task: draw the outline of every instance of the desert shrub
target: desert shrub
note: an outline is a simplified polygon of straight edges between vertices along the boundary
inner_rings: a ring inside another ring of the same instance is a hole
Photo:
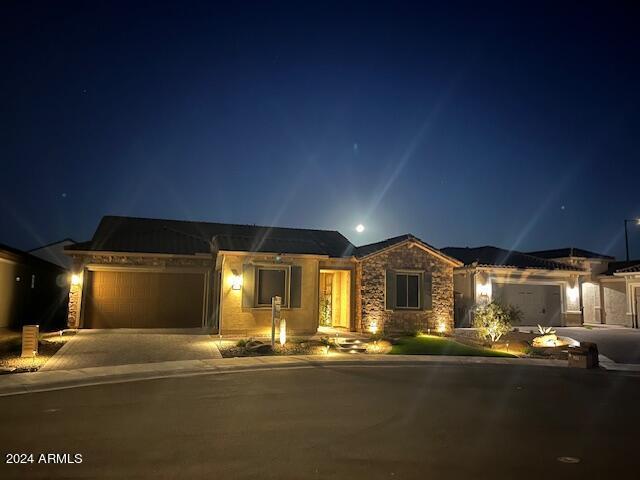
[[[249,339],[240,339],[236,344],[237,347],[241,348],[245,348],[248,343],[252,341],[252,338],[247,338]]]
[[[493,301],[485,305],[480,305],[476,307],[473,323],[474,328],[478,329],[479,335],[483,338],[489,338],[492,342],[496,342],[505,334],[511,330],[511,322],[518,322],[522,314],[518,308],[510,305],[503,305],[497,302]]]

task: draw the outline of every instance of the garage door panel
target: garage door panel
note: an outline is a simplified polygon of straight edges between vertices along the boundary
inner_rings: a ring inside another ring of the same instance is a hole
[[[494,298],[499,302],[515,306],[522,312],[522,317],[520,325],[534,325],[538,324],[546,326],[561,326],[561,305],[560,290],[559,286],[555,285],[521,284],[494,284]]]
[[[202,323],[204,284],[204,273],[128,272],[96,271],[91,273],[87,292],[84,324],[86,328],[173,328],[200,327]]]

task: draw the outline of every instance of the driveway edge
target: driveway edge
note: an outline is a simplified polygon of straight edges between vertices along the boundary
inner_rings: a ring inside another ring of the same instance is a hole
[[[362,355],[334,354],[326,357],[315,355],[247,357],[204,360],[193,360],[99,367],[71,370],[58,370],[6,375],[0,377],[0,396],[14,395],[111,383],[117,383],[183,376],[250,371],[261,369],[318,368],[336,366],[376,366],[440,364],[469,365],[507,365],[557,367],[567,367],[566,361],[555,360],[487,357],[398,355]]]

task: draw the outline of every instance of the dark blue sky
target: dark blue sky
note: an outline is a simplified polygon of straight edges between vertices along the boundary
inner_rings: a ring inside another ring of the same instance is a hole
[[[572,7],[532,2],[528,7],[507,2],[481,8],[453,3],[332,4],[237,2],[236,7],[208,2],[44,2],[6,1],[0,6],[1,102],[0,157],[0,242],[26,249],[61,238],[89,239],[102,215],[113,214],[338,229],[358,245],[409,231],[438,247],[492,244],[521,250],[573,246],[624,256],[623,219],[640,216],[640,34],[640,11],[633,3],[599,2]],[[632,228],[632,256],[640,257],[640,228]],[[358,222],[368,227],[363,235],[354,233]]]

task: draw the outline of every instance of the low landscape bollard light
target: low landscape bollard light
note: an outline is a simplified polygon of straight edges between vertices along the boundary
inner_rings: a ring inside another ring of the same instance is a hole
[[[284,346],[286,342],[286,321],[283,317],[280,321],[280,325],[279,338],[281,346]]]

